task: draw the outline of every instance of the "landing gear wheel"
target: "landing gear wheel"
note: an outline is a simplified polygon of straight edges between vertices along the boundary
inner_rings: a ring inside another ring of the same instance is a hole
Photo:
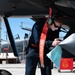
[[[0,69],[0,75],[12,75],[9,71],[2,69]]]

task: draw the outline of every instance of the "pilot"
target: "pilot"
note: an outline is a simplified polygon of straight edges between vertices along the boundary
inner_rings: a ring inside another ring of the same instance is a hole
[[[46,55],[50,50],[49,49],[51,46],[54,47],[60,43],[61,42],[59,38],[58,40],[59,36],[59,34],[61,26],[63,22],[63,17],[61,13],[57,13],[47,19],[46,18],[42,18],[34,24],[32,29],[32,33],[29,40],[28,53],[26,57],[26,68],[25,75],[35,75],[36,68],[38,63],[40,63],[41,75],[52,75],[51,70],[51,61],[50,60]],[[44,46],[44,62],[43,67],[40,62],[39,55],[40,51],[39,53],[39,47],[40,37],[43,30],[43,28],[45,24],[46,21],[48,25],[48,30],[46,36],[46,38]]]

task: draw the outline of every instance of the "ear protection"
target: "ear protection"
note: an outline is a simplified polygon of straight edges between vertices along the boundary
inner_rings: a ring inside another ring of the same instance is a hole
[[[57,20],[61,21],[59,22],[63,21],[63,17],[62,13],[58,13],[58,11],[55,15],[51,15],[48,19],[47,23],[49,24],[47,25],[50,25],[54,23],[54,19],[55,20],[59,21]]]
[[[47,21],[48,25],[50,25],[54,23],[54,17],[52,15],[49,19],[48,17],[48,23]]]

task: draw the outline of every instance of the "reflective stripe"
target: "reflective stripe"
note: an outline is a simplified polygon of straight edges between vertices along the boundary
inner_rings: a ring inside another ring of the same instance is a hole
[[[50,7],[49,12],[49,14],[47,19],[42,30],[42,32],[40,37],[39,48],[39,56],[41,65],[45,65],[44,64],[44,48],[46,37],[48,29],[48,26],[47,21],[49,17],[50,17],[52,13],[52,9]],[[43,66],[41,66],[41,67],[42,67]]]

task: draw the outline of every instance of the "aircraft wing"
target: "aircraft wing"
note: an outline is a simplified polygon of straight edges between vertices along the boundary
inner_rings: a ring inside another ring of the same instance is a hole
[[[56,9],[58,12],[58,10],[63,12],[71,16],[75,17],[75,9],[74,11],[75,5],[75,1],[73,0],[0,0],[0,15],[4,15],[9,17],[12,16],[41,16],[48,15],[49,7],[52,7],[55,13]]]

